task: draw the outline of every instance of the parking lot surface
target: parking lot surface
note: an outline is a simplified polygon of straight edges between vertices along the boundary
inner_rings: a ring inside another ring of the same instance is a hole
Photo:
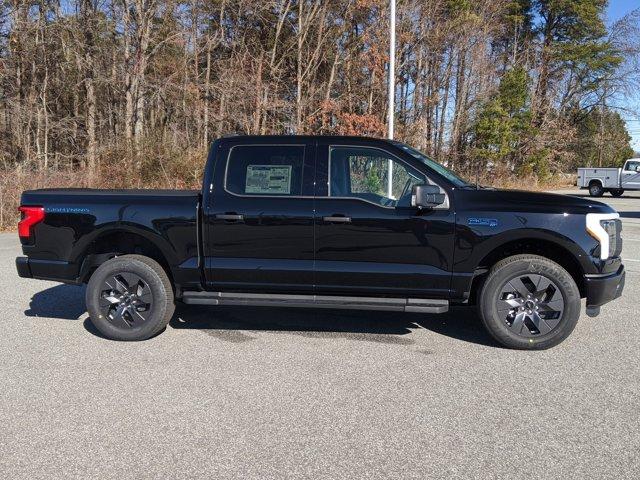
[[[640,285],[640,194],[632,193],[618,199],[602,198],[621,212],[627,282],[623,297],[604,307],[599,318],[582,317],[570,339],[554,349],[540,352],[511,351],[497,347],[482,329],[473,310],[458,307],[443,315],[258,308],[179,307],[168,329],[159,336],[141,343],[119,343],[101,338],[86,317],[83,288],[17,278],[13,259],[21,253],[16,234],[0,234],[0,355],[0,478],[236,478],[241,479],[290,478],[417,478],[640,478],[640,332],[638,325]]]

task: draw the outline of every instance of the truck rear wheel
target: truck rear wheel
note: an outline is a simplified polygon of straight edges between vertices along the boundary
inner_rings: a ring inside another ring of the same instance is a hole
[[[505,347],[519,349],[546,349],[561,343],[573,330],[578,320],[580,312],[580,293],[574,280],[566,270],[556,263],[546,258],[534,255],[517,255],[501,260],[491,269],[480,293],[478,306],[481,319],[485,327],[495,340]]]
[[[604,193],[604,189],[601,184],[597,181],[592,181],[589,185],[589,192],[590,196],[595,197],[601,197]]]
[[[614,189],[610,190],[610,192],[613,197],[619,197],[623,195],[624,191],[624,189]]]
[[[86,292],[86,302],[91,321],[102,334],[111,339],[130,341],[147,339],[155,335],[165,328],[174,313],[174,295],[170,281],[165,271],[156,261],[142,255],[125,255],[111,259],[104,263],[94,272],[89,281]]]

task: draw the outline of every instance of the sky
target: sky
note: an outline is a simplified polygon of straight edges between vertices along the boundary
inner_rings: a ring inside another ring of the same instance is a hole
[[[633,109],[639,112],[636,116],[626,113],[623,116],[627,122],[627,128],[632,137],[631,145],[635,151],[640,152],[640,91],[635,96],[625,99],[626,107]],[[635,9],[640,8],[640,0],[609,0],[607,11],[607,22],[611,24],[628,13]]]

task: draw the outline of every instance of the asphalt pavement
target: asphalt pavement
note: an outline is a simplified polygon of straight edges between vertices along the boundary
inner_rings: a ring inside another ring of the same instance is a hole
[[[512,351],[497,347],[483,331],[474,312],[461,307],[440,315],[260,308],[180,307],[166,332],[140,343],[120,343],[101,338],[86,317],[83,288],[17,278],[13,259],[21,253],[16,234],[0,234],[0,478],[114,478],[123,479],[163,478],[258,479],[281,478],[355,479],[522,478],[640,478],[640,329],[638,325],[640,282],[640,193],[601,199],[621,211],[627,281],[623,297],[605,306],[597,319],[583,315],[571,337],[560,346],[543,352]]]

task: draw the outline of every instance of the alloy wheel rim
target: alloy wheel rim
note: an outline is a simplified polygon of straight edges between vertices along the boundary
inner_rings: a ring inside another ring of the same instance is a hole
[[[99,301],[100,311],[115,327],[132,329],[142,326],[150,318],[153,302],[153,297],[148,283],[138,275],[130,272],[122,272],[108,278],[103,282]]]
[[[527,274],[514,277],[504,284],[498,296],[497,303],[498,314],[510,331],[520,336],[527,337],[533,337],[548,334],[558,326],[562,318],[565,307],[565,301],[559,288],[551,279],[539,274]]]

